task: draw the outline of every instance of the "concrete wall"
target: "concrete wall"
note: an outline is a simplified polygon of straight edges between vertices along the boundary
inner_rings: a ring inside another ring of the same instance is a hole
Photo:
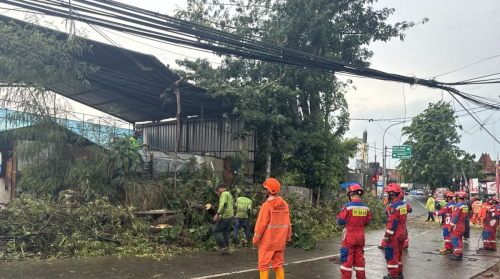
[[[11,189],[9,184],[8,186],[9,186],[7,190],[6,191],[5,184],[5,178],[0,178],[0,203],[5,204],[9,202],[10,202]],[[8,182],[7,182],[8,184],[10,183]]]

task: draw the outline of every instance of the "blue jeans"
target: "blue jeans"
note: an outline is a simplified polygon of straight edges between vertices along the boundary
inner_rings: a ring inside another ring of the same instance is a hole
[[[237,240],[237,236],[240,229],[240,227],[241,227],[245,228],[245,232],[247,240],[250,239],[251,239],[252,235],[250,232],[249,222],[248,218],[236,218],[233,235],[233,244],[236,244]]]

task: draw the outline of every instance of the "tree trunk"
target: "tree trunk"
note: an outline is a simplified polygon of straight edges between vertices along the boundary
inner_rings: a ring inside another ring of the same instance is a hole
[[[172,87],[173,87],[176,97],[177,103],[176,126],[176,138],[175,147],[174,170],[174,198],[176,197],[177,179],[177,166],[178,156],[177,156],[180,143],[181,135],[180,127],[181,123],[180,116],[181,118],[181,114],[182,108],[181,110],[180,92],[179,87],[185,83],[192,75],[185,75],[187,76],[183,77],[175,82],[174,83]],[[165,91],[164,95],[165,93],[165,99],[167,99],[167,96]]]
[[[272,140],[272,136],[273,126],[272,123],[269,127],[268,132],[268,141],[266,153],[266,160],[267,158],[266,165],[266,179],[270,178],[271,176],[271,154]]]
[[[298,110],[298,108],[297,101],[295,99],[290,102],[290,104],[291,108],[294,115],[295,120],[298,126],[301,126],[302,122],[301,116]]]
[[[315,91],[310,93],[310,114],[317,118],[319,114],[320,110],[320,106],[321,100],[320,93],[319,91]]]

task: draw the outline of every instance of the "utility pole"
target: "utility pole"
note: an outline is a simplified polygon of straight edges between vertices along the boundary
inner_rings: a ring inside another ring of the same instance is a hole
[[[383,147],[383,185],[384,191],[387,185],[386,176],[386,158],[387,146]]]
[[[496,170],[496,180],[495,178],[496,186],[496,195],[498,198],[499,194],[499,187],[500,189],[499,184],[500,180],[499,169],[500,168],[499,157],[498,153],[497,153]]]
[[[383,156],[383,188],[385,191],[386,183],[386,156],[387,146],[385,146],[385,135],[388,129],[393,126],[405,123],[407,121],[403,121],[391,125],[385,129],[383,136],[383,143],[382,145],[384,149]]]

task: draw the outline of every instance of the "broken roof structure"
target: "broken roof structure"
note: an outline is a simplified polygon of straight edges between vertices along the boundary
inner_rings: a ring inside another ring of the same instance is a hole
[[[174,91],[167,92],[167,103],[160,95],[180,78],[154,56],[133,51],[93,40],[86,39],[87,43],[92,46],[92,53],[84,53],[80,56],[75,56],[75,58],[90,65],[99,67],[99,71],[86,77],[91,86],[62,85],[51,89],[58,94],[131,123],[162,120],[175,117],[177,110]],[[223,113],[228,110],[222,106],[222,101],[208,96],[204,89],[186,83],[180,89],[181,95],[182,117],[198,115],[202,114],[206,116]],[[21,26],[25,26],[30,23],[5,16],[0,14],[0,20],[6,23],[11,21]],[[58,37],[62,40],[67,39],[69,35],[63,32],[55,31],[59,33]]]

